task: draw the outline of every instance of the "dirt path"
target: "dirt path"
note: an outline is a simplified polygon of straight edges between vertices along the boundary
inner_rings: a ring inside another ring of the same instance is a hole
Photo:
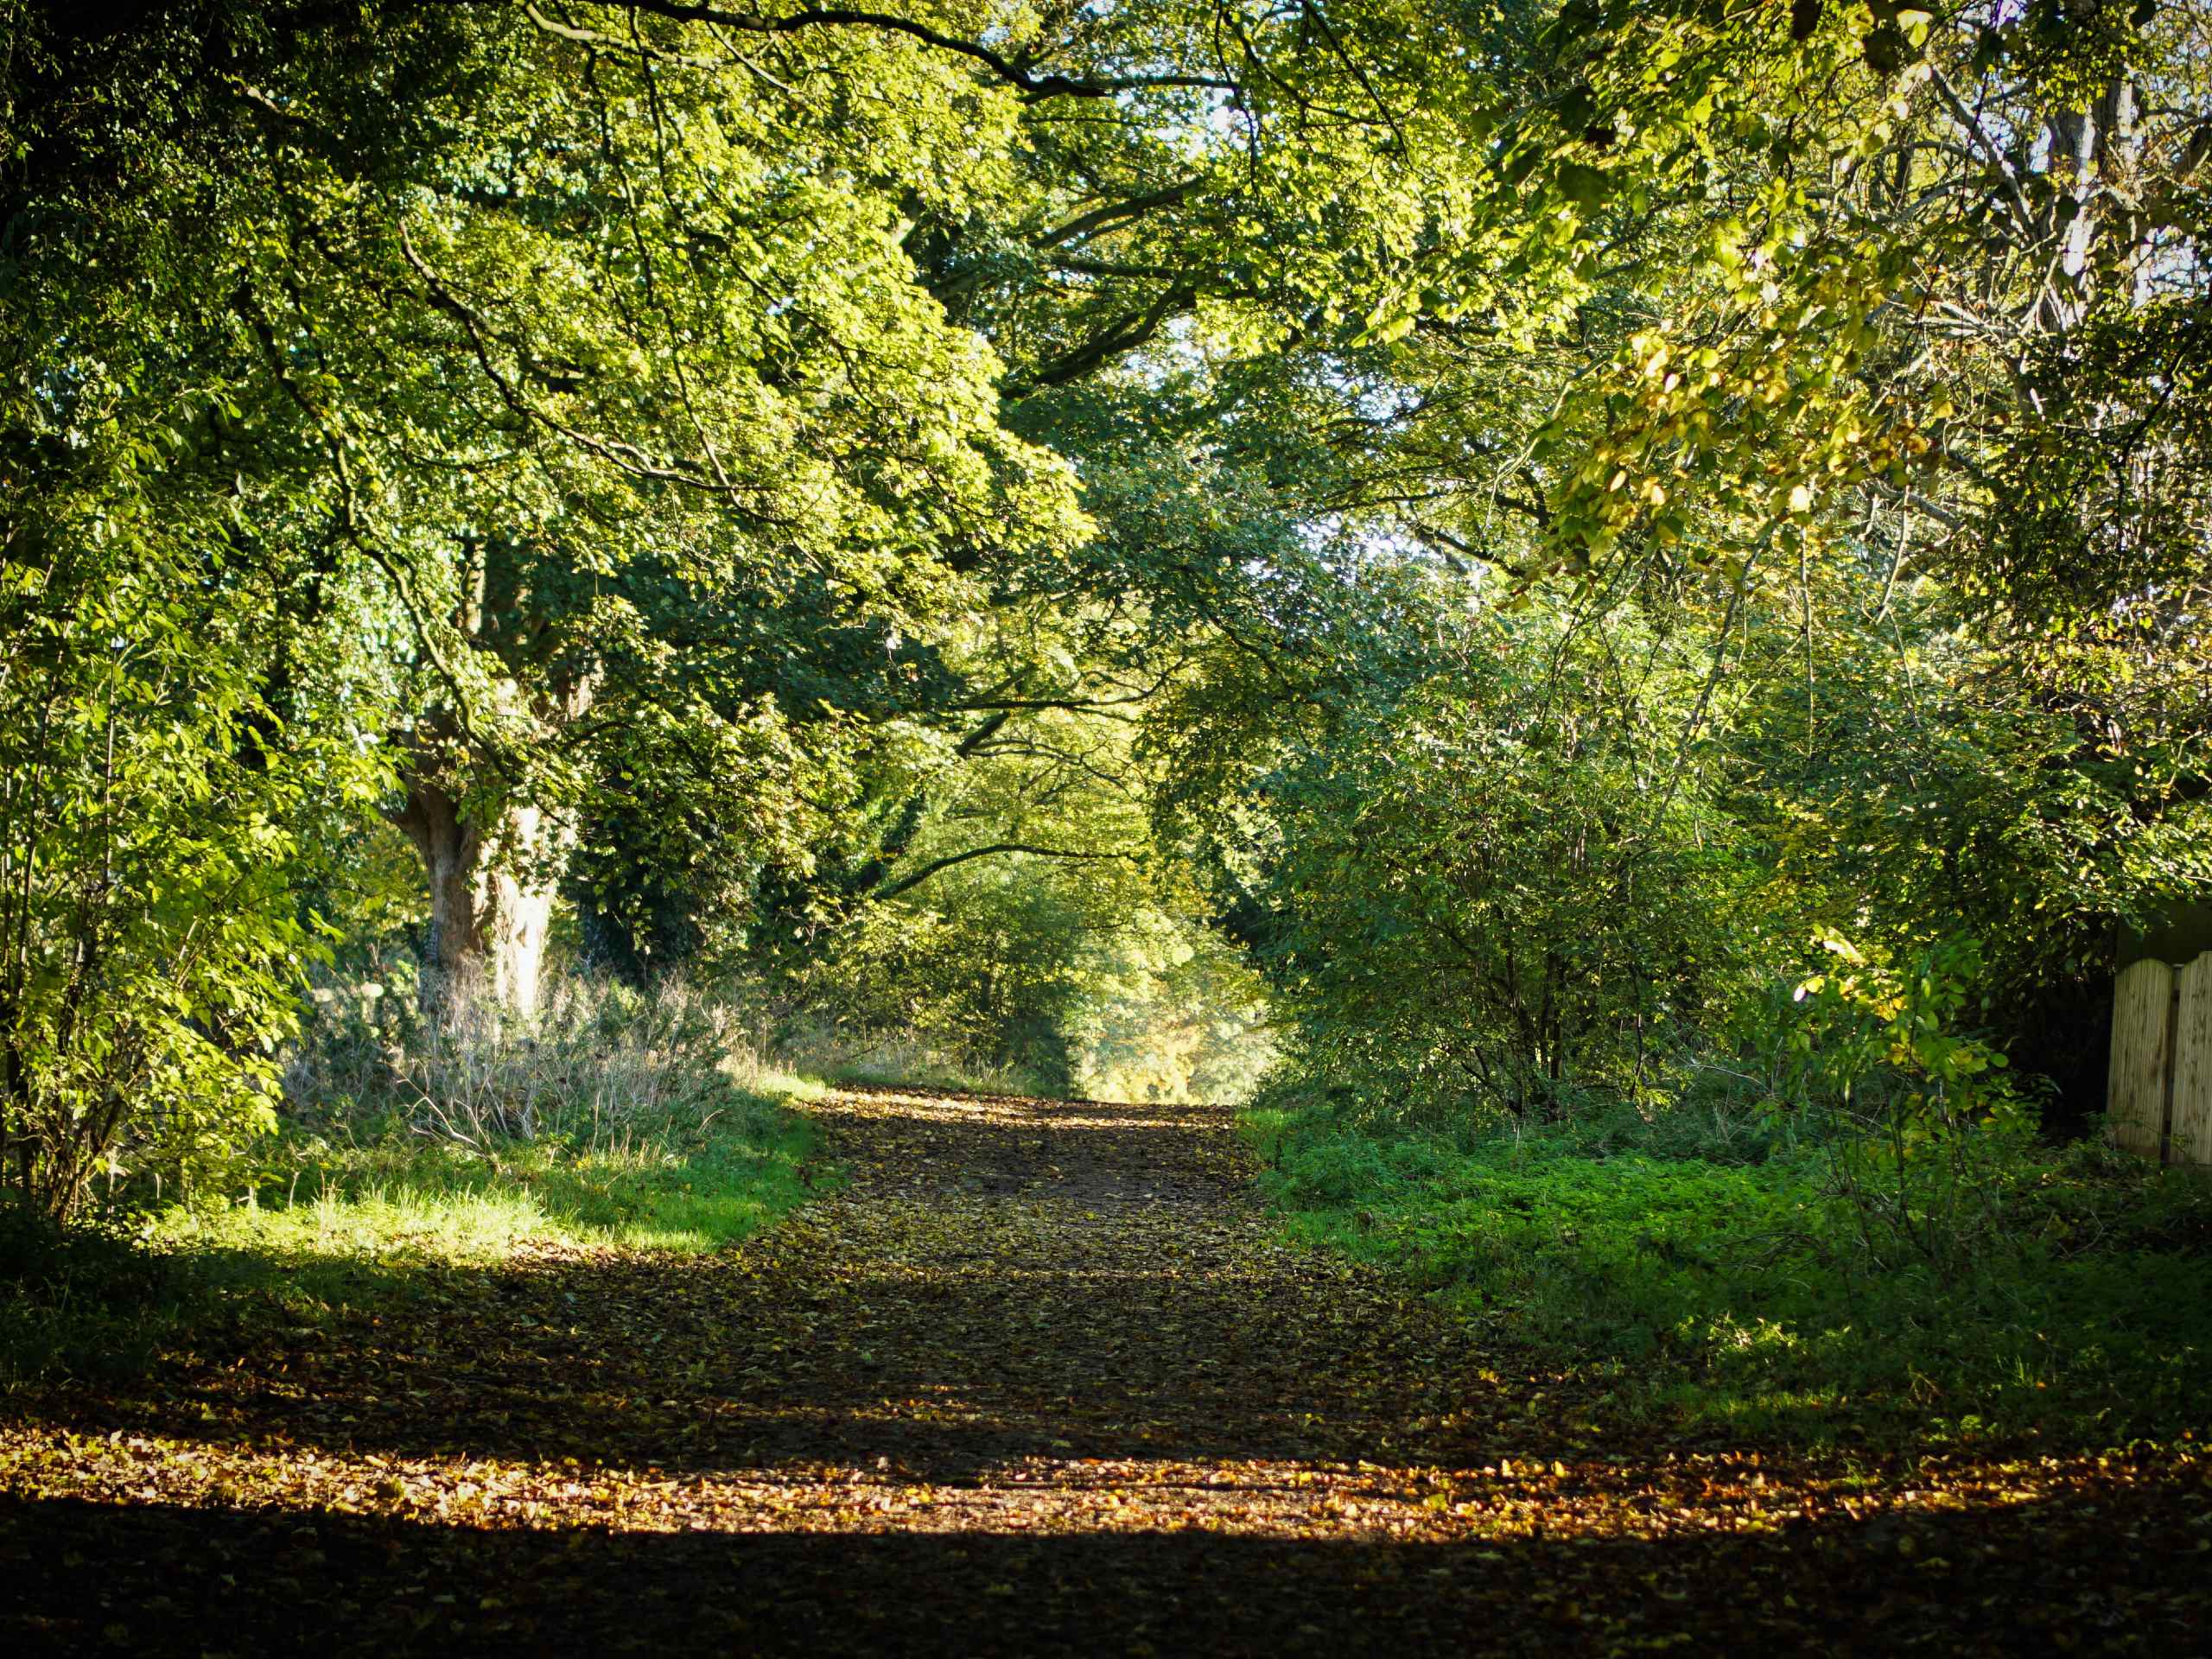
[[[553,1253],[493,1271],[423,1273],[378,1315],[241,1354],[181,1362],[131,1395],[59,1402],[0,1433],[0,1651],[218,1653],[1179,1653],[1850,1651],[2189,1653],[2212,1638],[2212,1490],[2201,1457],[1928,1464],[1866,1471],[1611,1430],[1570,1379],[1531,1376],[1375,1275],[1274,1243],[1224,1113],[878,1092],[834,1096],[817,1107],[851,1184],[765,1240],[710,1259]]]

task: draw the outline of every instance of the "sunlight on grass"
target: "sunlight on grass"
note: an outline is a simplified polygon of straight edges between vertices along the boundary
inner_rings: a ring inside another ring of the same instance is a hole
[[[524,1243],[592,1244],[699,1252],[748,1237],[809,1196],[799,1173],[812,1143],[809,1131],[772,1102],[755,1097],[703,1125],[674,1120],[633,1125],[576,1145],[550,1139],[482,1152],[424,1139],[317,1147],[308,1174],[312,1186],[265,1187],[223,1210],[171,1208],[156,1224],[156,1241],[182,1249],[199,1245],[278,1254],[431,1259],[462,1264],[497,1261]]]
[[[1819,1442],[1859,1439],[1958,1441],[1992,1434],[2089,1443],[2194,1427],[2212,1378],[2212,1260],[2190,1246],[2209,1224],[2203,1185],[2187,1173],[2133,1164],[2089,1145],[2053,1149],[2024,1138],[1989,1146],[1981,1178],[2003,1230],[1936,1262],[1916,1255],[1837,1194],[1831,1145],[1731,1140],[1725,1153],[1663,1122],[1601,1136],[1586,1124],[1489,1135],[1373,1136],[1346,1122],[1272,1109],[1243,1116],[1268,1168],[1265,1183],[1292,1237],[1389,1266],[1475,1320],[1601,1376],[1631,1414]]]
[[[788,1103],[820,1094],[823,1086],[728,1049],[711,1020],[694,1020],[688,1029],[639,1041],[634,1023],[610,1031],[582,1023],[532,1044],[497,1032],[438,1033],[415,1052],[424,1089],[353,1092],[333,1088],[327,1045],[296,1116],[262,1148],[239,1185],[60,1236],[31,1224],[0,1231],[0,1272],[22,1293],[0,1303],[0,1393],[56,1378],[120,1377],[143,1369],[172,1341],[238,1326],[320,1325],[340,1311],[409,1294],[412,1268],[498,1266],[529,1246],[707,1253],[755,1236],[836,1179],[814,1162],[817,1133]],[[531,1101],[530,1134],[501,1133],[517,1098]]]
[[[348,1191],[334,1188],[308,1199],[273,1208],[248,1205],[217,1212],[171,1210],[160,1217],[154,1234],[157,1242],[186,1249],[201,1246],[262,1252],[281,1256],[355,1255],[376,1258],[429,1257],[461,1264],[499,1261],[522,1242],[559,1236],[558,1228],[533,1194],[526,1191],[429,1190],[379,1183]]]

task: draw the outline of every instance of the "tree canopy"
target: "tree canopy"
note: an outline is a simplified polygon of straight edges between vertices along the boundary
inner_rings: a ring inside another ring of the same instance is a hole
[[[679,968],[769,985],[778,1007],[929,1027],[1072,1084],[1144,1019],[1268,1004],[1291,1074],[1457,1109],[1547,1110],[1574,1089],[1663,1094],[1683,1056],[1756,1047],[1831,933],[1881,961],[1971,935],[1980,1018],[2071,1091],[2083,1068],[2031,1052],[2052,1008],[2095,1001],[2120,929],[2145,927],[2209,882],[2205,225],[2207,15],[2194,4],[1899,7],[1884,0],[941,3],[854,10],[645,0],[175,1],[92,15],[16,0],[0,63],[0,1109],[16,1178],[41,1205],[67,1208],[104,1160],[212,1158],[259,1123],[306,965],[388,915],[390,825],[414,843],[425,984],[531,1007],[548,950],[642,980]]]

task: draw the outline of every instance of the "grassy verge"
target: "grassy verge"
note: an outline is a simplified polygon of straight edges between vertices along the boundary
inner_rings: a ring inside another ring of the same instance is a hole
[[[284,1255],[380,1255],[472,1263],[497,1259],[523,1243],[597,1243],[697,1253],[747,1237],[804,1199],[817,1174],[809,1163],[814,1136],[784,1102],[819,1091],[818,1084],[766,1073],[708,1110],[671,1111],[579,1132],[554,1128],[528,1139],[486,1137],[475,1145],[418,1135],[397,1120],[340,1140],[321,1134],[288,1136],[268,1176],[237,1203],[213,1210],[170,1209],[159,1218],[156,1236],[174,1245],[257,1249]]]
[[[1976,1149],[1963,1193],[1956,1174],[1911,1169],[1885,1194],[1883,1166],[1851,1141],[1770,1138],[1722,1119],[1645,1124],[1630,1116],[1517,1135],[1376,1133],[1330,1117],[1274,1111],[1248,1113],[1272,1196],[1298,1237],[1389,1265],[1560,1363],[1594,1363],[1635,1414],[1811,1443],[2036,1437],[2049,1444],[2101,1444],[2203,1432],[2212,1391],[2212,1198],[2200,1172],[2155,1169],[2088,1144],[2057,1149],[2013,1138]]]
[[[229,1191],[183,1203],[115,1205],[105,1220],[59,1233],[22,1218],[0,1217],[0,1393],[41,1382],[111,1379],[143,1369],[164,1347],[225,1339],[259,1319],[297,1326],[416,1289],[432,1269],[493,1268],[534,1245],[600,1246],[698,1254],[750,1237],[835,1180],[815,1160],[815,1132],[790,1106],[822,1085],[760,1063],[711,1006],[672,994],[652,1001],[594,987],[523,1029],[481,1020],[391,1031],[334,1015],[310,1033],[293,1069],[281,1133],[257,1150]]]
[[[0,1278],[16,1290],[0,1307],[0,1393],[45,1379],[111,1380],[143,1370],[161,1350],[188,1335],[197,1341],[264,1319],[296,1325],[402,1294],[423,1267],[494,1267],[530,1245],[611,1246],[697,1253],[756,1234],[830,1182],[810,1162],[814,1135],[773,1094],[736,1090],[729,1108],[711,1122],[665,1120],[576,1142],[553,1136],[474,1149],[411,1135],[402,1126],[342,1143],[295,1132],[283,1139],[272,1177],[230,1203],[164,1208],[120,1224],[73,1228],[62,1236],[17,1221],[0,1228]]]

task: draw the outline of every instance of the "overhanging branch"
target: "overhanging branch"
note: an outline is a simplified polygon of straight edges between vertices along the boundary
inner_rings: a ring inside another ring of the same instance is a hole
[[[893,13],[861,10],[808,8],[774,16],[734,10],[688,0],[588,0],[597,9],[640,13],[760,35],[788,35],[815,28],[858,27],[904,35],[936,49],[963,56],[976,63],[1031,100],[1063,97],[1103,99],[1128,91],[1156,88],[1235,90],[1235,82],[1217,77],[1174,73],[1111,77],[1039,73],[977,41],[947,34],[914,19]]]
[[[1089,851],[1051,848],[1032,844],[1009,842],[992,843],[943,857],[875,893],[877,899],[888,899],[901,895],[946,869],[980,857],[1019,854],[1070,861],[1133,860],[1140,856],[1135,851],[1122,849]]]

